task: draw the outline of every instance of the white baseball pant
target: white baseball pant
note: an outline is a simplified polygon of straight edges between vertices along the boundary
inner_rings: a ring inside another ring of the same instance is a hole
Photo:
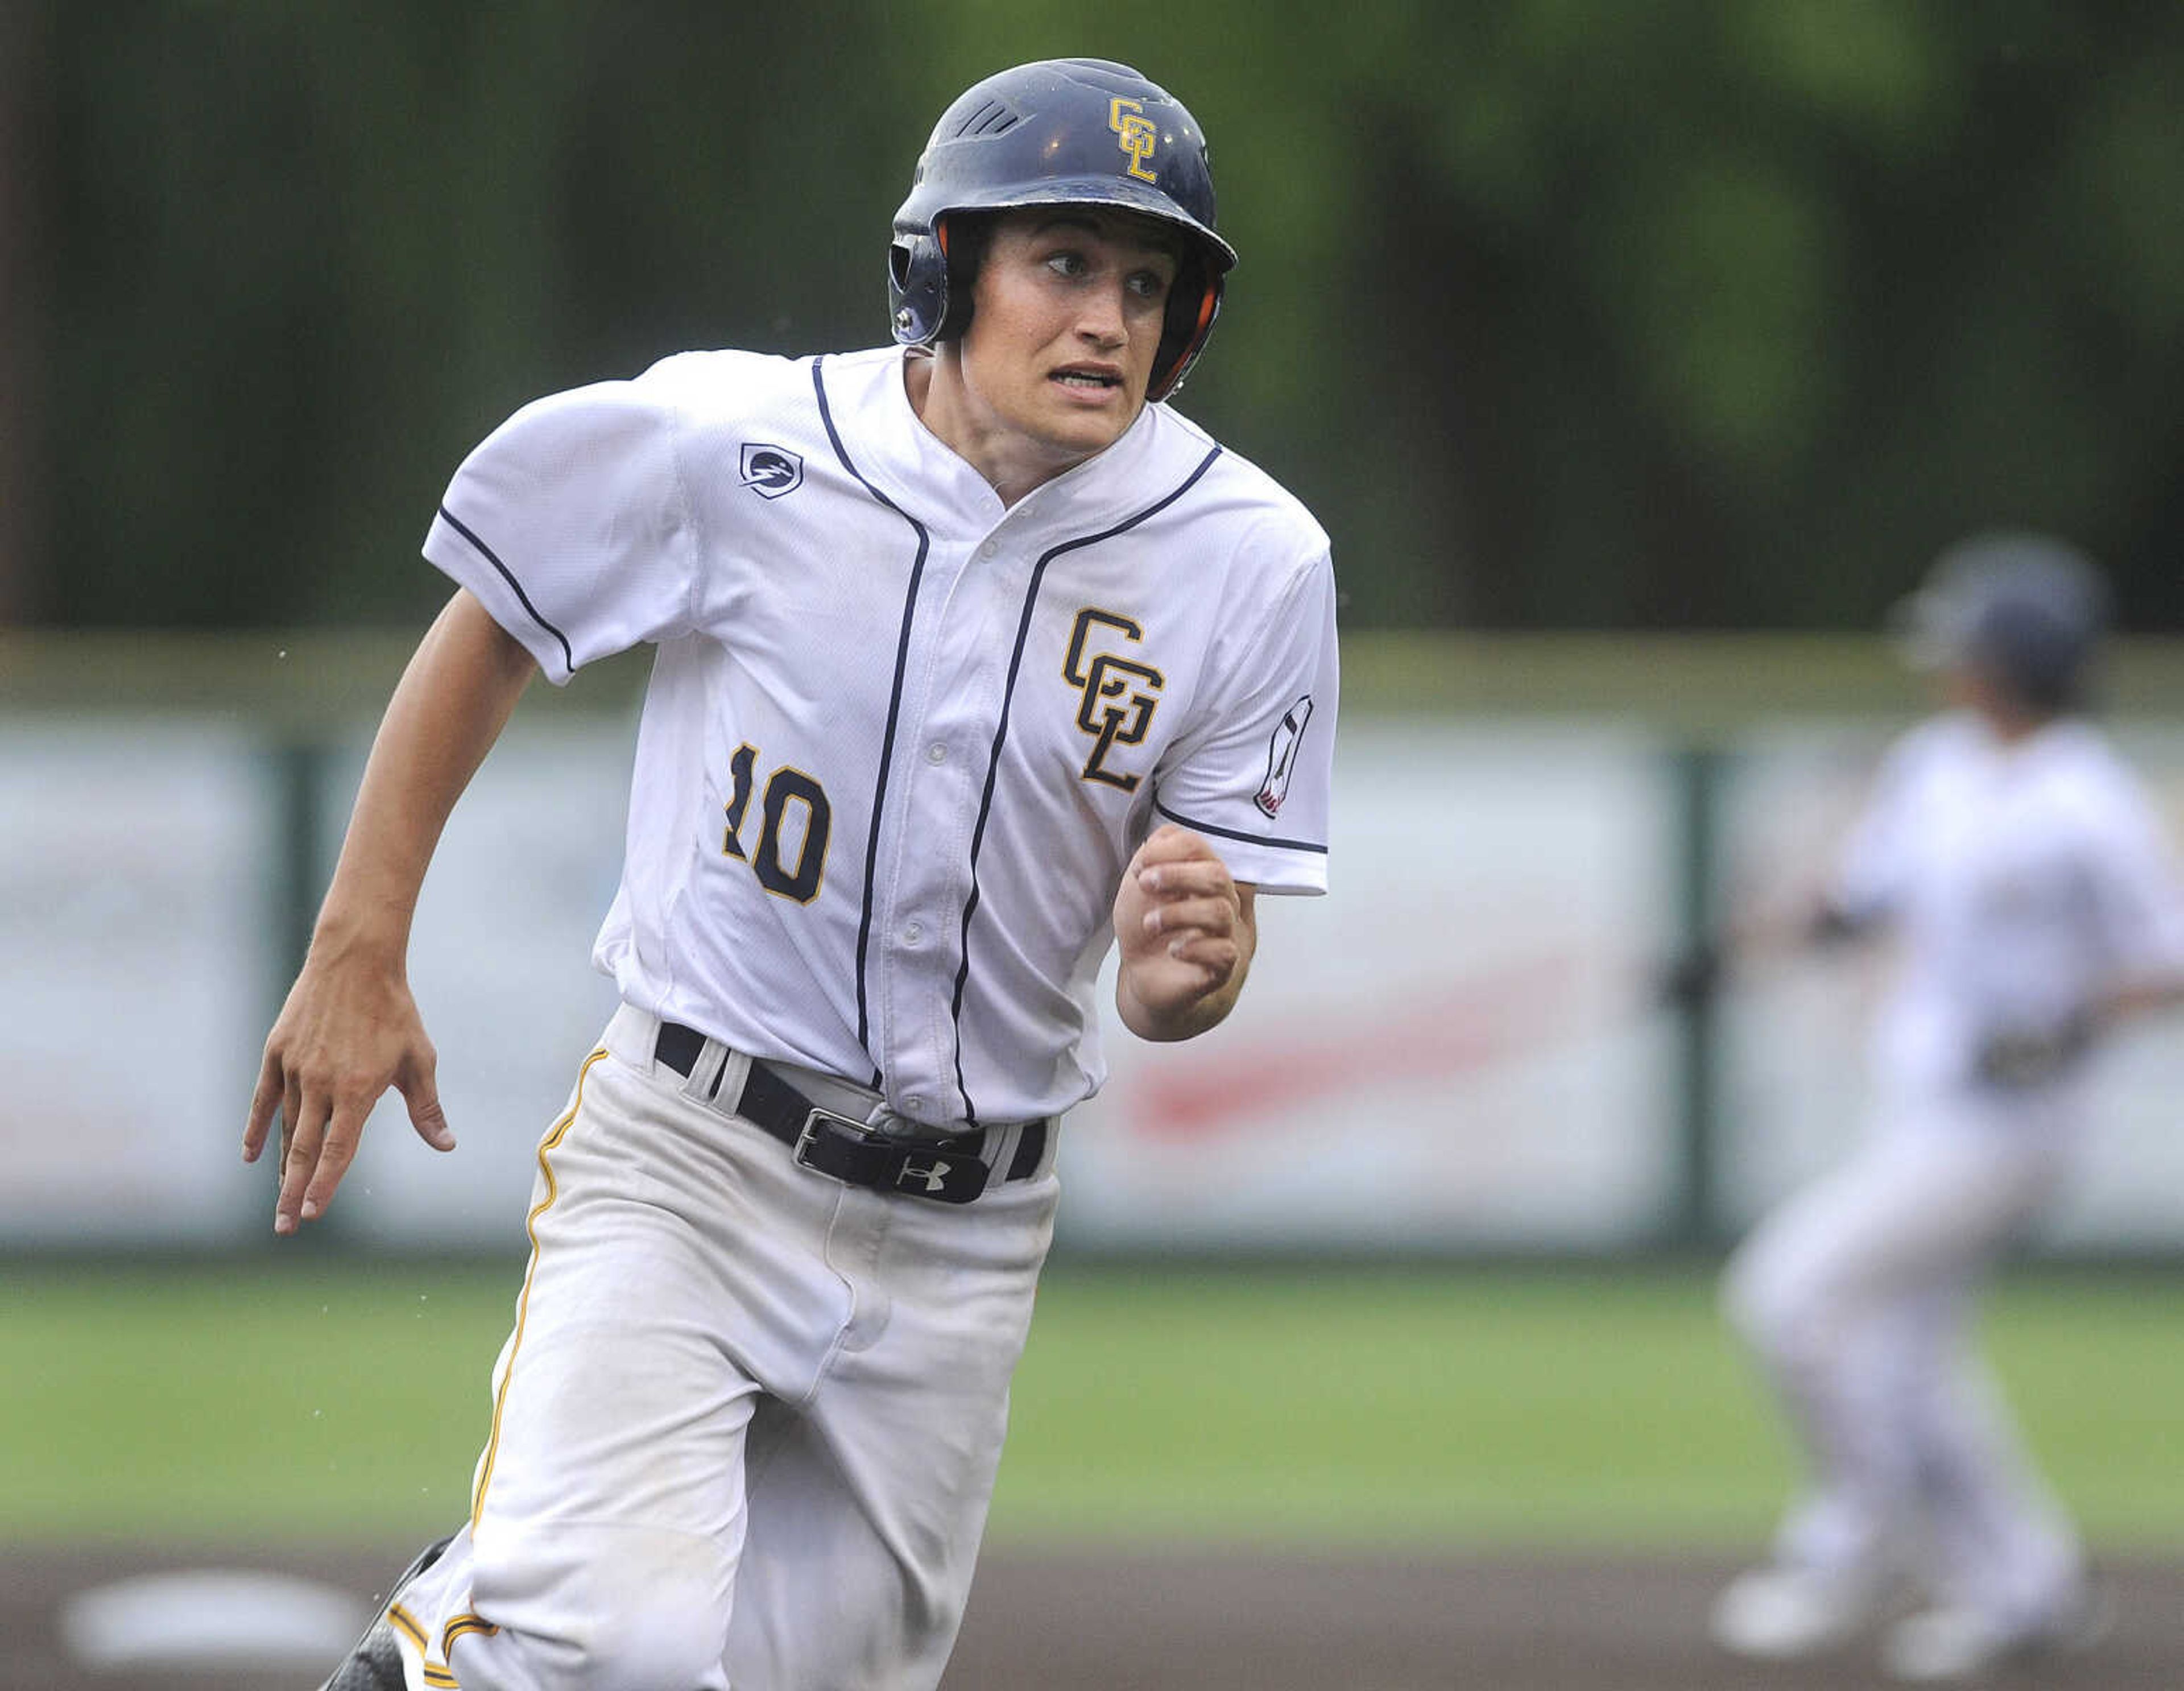
[[[2006,1627],[2042,1618],[2075,1590],[2082,1554],[2071,1527],[2025,1456],[1971,1333],[1979,1285],[1999,1253],[2054,1192],[2068,1169],[2070,1136],[2041,1113],[1962,1110],[1895,1127],[1764,1220],[1732,1258],[1724,1279],[1724,1304],[1780,1394],[1811,1465],[1810,1488],[1783,1522],[1776,1556],[1791,1565],[1880,1574],[1908,1560],[1943,1599],[1981,1610]]]
[[[707,1090],[735,1099],[746,1058],[728,1052],[726,1084],[712,1089],[721,1048],[709,1044],[688,1080],[653,1059],[657,1020],[627,1007],[616,1014],[540,1151],[530,1225],[533,1249],[514,1326],[494,1370],[492,1432],[476,1472],[473,1514],[445,1555],[404,1594],[395,1624],[425,1650],[407,1662],[412,1691],[912,1691],[937,1685],[962,1615],[1004,1438],[1009,1381],[1022,1349],[1056,1204],[1051,1131],[1039,1172],[959,1207],[849,1186],[796,1165],[787,1147],[705,1101]]]

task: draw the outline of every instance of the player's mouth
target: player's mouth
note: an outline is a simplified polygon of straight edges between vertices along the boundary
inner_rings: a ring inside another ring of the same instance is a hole
[[[1078,363],[1063,366],[1050,373],[1049,380],[1072,394],[1097,399],[1120,390],[1123,385],[1120,370],[1104,365]]]

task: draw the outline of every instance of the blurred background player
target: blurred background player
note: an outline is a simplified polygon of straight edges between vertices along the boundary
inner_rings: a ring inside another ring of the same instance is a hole
[[[1886,929],[1899,941],[1901,970],[1874,1032],[1872,1131],[1857,1155],[1767,1217],[1731,1259],[1724,1281],[1727,1310],[1775,1387],[1809,1467],[1809,1488],[1781,1523],[1769,1564],[1741,1576],[1719,1597],[1711,1621],[1717,1643],[1742,1655],[1787,1660],[1831,1649],[1901,1610],[1907,1588],[1926,1605],[1897,1621],[1881,1641],[1884,1666],[1904,1680],[1957,1678],[2006,1658],[2086,1641],[2100,1610],[2075,1532],[2021,1450],[1972,1338],[1975,1298],[1998,1255],[2065,1185],[2082,1136],[2087,1057],[2118,1018],[2184,996],[2184,900],[2148,798],[2105,736],[2082,716],[2105,617],[2103,579],[2075,550],[2042,535],[1987,533],[1951,546],[1900,613],[1908,657],[1936,676],[1947,707],[1892,748],[1833,882],[1802,937],[1823,946]]]

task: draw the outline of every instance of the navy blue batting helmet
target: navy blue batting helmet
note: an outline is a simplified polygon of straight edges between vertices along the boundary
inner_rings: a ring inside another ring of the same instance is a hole
[[[1924,585],[1899,608],[1897,623],[1912,661],[1923,667],[1964,665],[1980,669],[2019,702],[2046,713],[2075,709],[2084,703],[2091,669],[2109,617],[2108,592],[2100,571],[2085,554],[2064,541],[2037,533],[1997,532],[1972,535],[1946,548],[1936,559]]]
[[[1177,388],[1211,332],[1235,253],[1215,231],[1215,198],[1205,137],[1188,110],[1167,92],[1128,66],[1100,59],[1067,59],[1025,64],[984,79],[956,99],[941,116],[918,162],[910,194],[895,215],[889,260],[890,305],[894,338],[905,345],[925,346],[961,334],[969,324],[972,273],[949,254],[950,215],[1043,205],[1094,205],[1134,212],[1181,232],[1184,254],[1149,382],[1149,399],[1160,399]]]

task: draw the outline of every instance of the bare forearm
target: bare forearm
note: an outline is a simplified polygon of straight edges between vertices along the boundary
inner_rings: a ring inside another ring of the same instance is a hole
[[[393,696],[374,741],[338,863],[315,931],[314,946],[337,953],[362,947],[398,961],[406,949],[411,919],[427,867],[453,807],[499,734],[536,667],[526,651],[467,593],[458,593],[421,642]]]
[[[426,868],[453,806],[502,729],[536,666],[467,592],[458,592],[420,644],[383,717],[309,955],[268,1039],[242,1140],[245,1161],[259,1158],[277,1115],[281,1125],[275,1231],[286,1235],[322,1214],[350,1164],[373,1104],[391,1086],[402,1091],[418,1135],[440,1151],[453,1150],[455,1139],[437,1098],[435,1056],[405,979],[407,939]]]
[[[2096,1022],[2104,1026],[2184,1007],[2184,975],[2147,975],[2127,979],[2114,985],[2094,1007]]]

